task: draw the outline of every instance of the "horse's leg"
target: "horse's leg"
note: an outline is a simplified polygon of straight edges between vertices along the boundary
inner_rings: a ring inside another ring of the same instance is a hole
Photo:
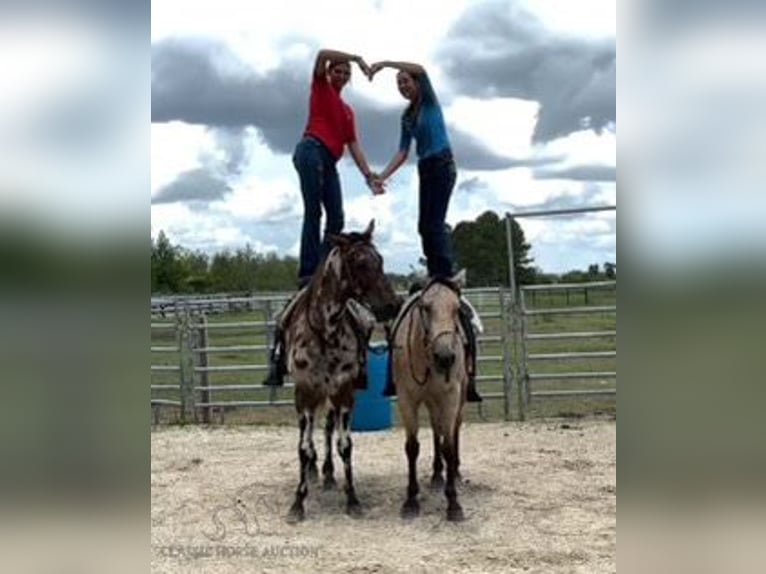
[[[404,518],[411,518],[417,516],[420,510],[418,499],[419,487],[417,479],[417,460],[420,448],[419,442],[417,437],[418,429],[417,407],[413,406],[406,396],[406,393],[400,393],[399,408],[401,418],[405,428],[406,434],[405,450],[408,461],[408,479],[407,496],[401,510],[401,516]]]
[[[444,487],[444,483],[443,472],[444,466],[443,462],[441,441],[439,436],[435,429],[433,417],[431,415],[431,425],[433,437],[433,472],[431,480],[431,488],[436,489],[440,489]]]
[[[295,495],[295,499],[289,511],[288,520],[292,522],[296,522],[304,519],[305,513],[303,503],[308,493],[309,471],[312,459],[316,461],[316,454],[314,451],[311,436],[313,424],[313,411],[305,408],[299,418],[299,428],[300,432],[299,447],[300,481]]]
[[[316,451],[313,437],[315,418],[315,409],[308,413],[308,424],[305,439],[307,444],[308,458],[308,477],[313,483],[318,479],[317,462],[318,456]]]
[[[314,445],[313,434],[315,418],[315,413],[310,411],[306,436],[306,441],[308,445],[308,453],[309,457],[307,470],[308,478],[312,483],[316,483],[318,479],[318,469],[317,462],[318,456]]]
[[[445,493],[447,500],[447,521],[462,521],[464,517],[462,508],[457,499],[457,492],[455,483],[457,475],[457,445],[456,438],[458,430],[456,417],[451,419],[455,422],[445,429],[444,438],[443,451],[446,462],[447,474],[445,489]]]
[[[353,517],[357,517],[361,515],[361,506],[356,494],[353,482],[352,457],[352,444],[350,428],[351,411],[353,407],[353,390],[350,384],[348,394],[338,410],[339,414],[340,426],[337,447],[344,465],[345,477],[346,482],[345,489],[347,500],[346,512]]]
[[[460,472],[460,455],[459,442],[460,430],[462,423],[462,408],[459,408],[457,419],[454,432],[454,448],[456,465],[455,469],[456,479],[458,482],[462,482],[462,476]]]
[[[326,455],[322,470],[324,481],[323,486],[325,490],[333,489],[336,485],[334,476],[334,467],[332,455],[332,439],[337,419],[335,409],[330,405],[327,414],[325,428],[325,451]]]

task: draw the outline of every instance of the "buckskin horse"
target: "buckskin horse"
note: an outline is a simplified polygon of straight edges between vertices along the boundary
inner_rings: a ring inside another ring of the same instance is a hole
[[[368,306],[379,320],[386,320],[395,316],[401,302],[383,271],[383,260],[371,241],[374,228],[374,219],[363,233],[343,233],[329,236],[331,249],[312,277],[307,289],[296,302],[290,314],[285,334],[287,369],[295,383],[295,402],[300,432],[299,448],[300,480],[287,519],[292,523],[305,518],[304,501],[308,493],[309,480],[317,479],[317,456],[313,441],[313,432],[316,413],[322,406],[327,405],[325,428],[325,458],[322,470],[325,489],[335,486],[332,446],[333,431],[338,430],[337,448],[344,465],[345,476],[346,512],[352,516],[360,516],[361,506],[354,489],[352,463],[352,442],[350,432],[350,422],[354,401],[354,386],[364,376],[364,362],[359,360],[360,353],[367,353],[367,342],[375,321],[361,305]]]
[[[434,437],[434,459],[432,485],[442,485],[442,457],[446,463],[446,482],[443,487],[447,500],[447,520],[460,522],[464,517],[462,508],[457,499],[456,482],[459,464],[459,436],[463,407],[466,401],[469,358],[466,351],[466,334],[458,316],[460,305],[460,289],[464,283],[464,271],[449,279],[432,279],[421,292],[419,297],[401,311],[401,317],[397,320],[392,351],[393,378],[396,386],[400,417],[406,432],[405,450],[408,461],[408,481],[407,496],[401,511],[402,517],[409,518],[419,515],[417,463],[420,447],[418,440],[418,410],[425,403],[429,413]]]

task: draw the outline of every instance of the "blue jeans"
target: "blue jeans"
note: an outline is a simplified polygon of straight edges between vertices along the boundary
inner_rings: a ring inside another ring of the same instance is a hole
[[[424,159],[418,163],[419,181],[419,210],[418,231],[421,237],[423,252],[427,262],[428,276],[450,278],[453,274],[453,258],[449,235],[445,222],[449,202],[456,180],[456,168],[454,160],[448,151],[433,157]]]
[[[328,253],[327,233],[340,233],[344,225],[344,216],[340,183],[335,159],[320,141],[311,137],[305,137],[297,144],[293,157],[293,163],[299,175],[304,205],[304,216],[301,239],[300,258],[298,277],[301,284],[307,281],[313,274],[321,259]],[[326,219],[323,239],[320,243],[321,208],[324,208]]]

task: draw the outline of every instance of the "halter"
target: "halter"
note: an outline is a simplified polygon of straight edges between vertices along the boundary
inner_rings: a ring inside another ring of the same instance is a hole
[[[429,337],[429,331],[428,323],[424,315],[424,311],[420,303],[420,299],[434,284],[438,283],[448,287],[459,296],[459,289],[453,283],[448,280],[436,278],[430,281],[422,290],[418,301],[416,305],[423,333],[423,348],[427,352],[437,340],[445,336],[450,336],[454,339],[459,337],[459,327],[457,323],[453,322],[454,329],[450,330],[442,330],[433,337]],[[412,360],[409,361],[410,373],[414,381],[420,386],[425,385],[431,375],[430,360],[428,361],[424,378],[420,381],[414,371]],[[414,321],[410,320],[408,328],[408,335],[407,340],[409,358],[413,357],[412,348],[412,332]],[[446,383],[450,380],[450,370],[446,375]]]

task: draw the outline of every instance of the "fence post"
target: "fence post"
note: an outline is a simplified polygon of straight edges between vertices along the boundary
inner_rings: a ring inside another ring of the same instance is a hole
[[[185,308],[179,322],[179,342],[180,368],[181,378],[180,382],[181,422],[185,424],[196,418],[196,413],[194,391],[194,372],[193,349],[193,338],[190,314],[188,308]]]
[[[527,354],[528,354],[527,345],[528,325],[526,312],[528,307],[527,307],[524,290],[522,288],[519,295],[518,312],[520,324],[520,334],[519,338],[520,344],[520,357],[518,361],[519,370],[518,383],[519,406],[520,420],[526,420],[526,413],[530,397]]]
[[[274,316],[274,310],[272,307],[272,299],[267,299],[264,303],[265,341],[266,339],[266,357],[267,369],[270,365],[271,350],[276,342],[275,339],[276,319]],[[269,402],[274,403],[277,399],[277,388],[274,386],[269,386]]]
[[[207,348],[209,344],[207,322],[207,318],[204,313],[200,318],[199,325],[197,331],[198,335],[197,340],[198,341],[197,352],[199,366],[203,368],[208,368],[209,362]],[[201,393],[201,399],[202,403],[209,404],[211,399],[210,391],[206,389],[209,387],[209,372],[205,370],[200,372],[200,385],[205,388]],[[202,412],[202,416],[204,424],[210,424],[211,406],[204,406]]]
[[[510,323],[512,320],[512,312],[509,305],[502,286],[498,289],[501,314],[501,329],[503,361],[504,421],[511,421],[511,398],[513,382],[512,344],[513,332],[513,328]]]

